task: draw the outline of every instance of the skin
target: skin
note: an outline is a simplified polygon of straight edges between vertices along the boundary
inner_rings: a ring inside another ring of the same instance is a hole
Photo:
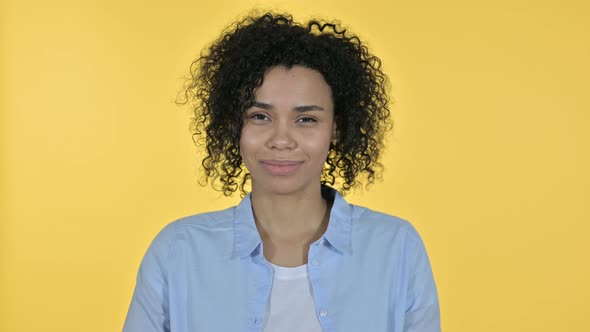
[[[265,258],[274,264],[291,267],[306,264],[309,245],[321,237],[327,228],[330,206],[321,196],[321,175],[329,150],[330,143],[336,136],[336,129],[331,89],[319,72],[305,67],[296,65],[290,69],[280,66],[270,68],[265,75],[263,84],[254,91],[255,104],[245,112],[240,142],[240,152],[245,164],[252,176],[252,206],[257,226],[262,239]]]

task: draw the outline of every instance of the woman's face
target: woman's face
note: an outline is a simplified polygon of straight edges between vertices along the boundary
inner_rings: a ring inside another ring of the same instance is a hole
[[[319,72],[302,66],[295,65],[290,69],[280,66],[270,68],[265,75],[263,84],[254,91],[255,104],[246,110],[240,141],[240,151],[242,158],[252,177],[252,192],[262,191],[277,194],[303,193],[319,190],[322,171],[329,151],[330,143],[336,132],[331,89]]]

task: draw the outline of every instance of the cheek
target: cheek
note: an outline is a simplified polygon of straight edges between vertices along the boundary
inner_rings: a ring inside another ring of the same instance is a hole
[[[242,131],[241,136],[239,141],[240,155],[242,156],[242,160],[252,156],[253,153],[257,148],[260,144],[260,137],[254,132],[244,127]]]
[[[323,139],[316,140],[310,141],[312,140],[307,140],[304,149],[309,153],[314,155],[315,159],[325,159],[329,151],[330,144],[330,140],[326,138],[321,138]]]

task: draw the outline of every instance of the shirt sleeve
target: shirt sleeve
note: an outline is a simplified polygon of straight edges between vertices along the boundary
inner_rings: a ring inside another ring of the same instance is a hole
[[[412,227],[409,232],[408,245],[409,255],[408,253],[410,270],[408,283],[407,302],[404,324],[404,332],[441,332],[440,319],[440,310],[436,285],[434,279],[428,255],[423,242],[416,230]]]
[[[169,250],[169,241],[166,240],[168,233],[169,227],[166,227],[155,237],[142,260],[137,274],[136,283],[131,302],[123,328],[123,332],[170,332],[168,296],[168,282],[165,262],[168,262]]]

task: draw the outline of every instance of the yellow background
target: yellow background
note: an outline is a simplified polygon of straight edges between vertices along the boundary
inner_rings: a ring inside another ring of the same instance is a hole
[[[342,20],[380,56],[392,81],[396,129],[387,140],[385,180],[366,191],[348,195],[349,201],[406,218],[418,228],[429,251],[439,291],[444,331],[590,331],[590,175],[590,19],[588,1],[316,1],[62,1],[6,0],[1,6],[1,126],[0,331],[120,331],[129,305],[139,262],[152,238],[166,224],[182,216],[233,205],[239,198],[226,199],[210,189],[199,186],[196,151],[188,132],[188,111],[172,103],[193,58],[222,28],[256,4],[291,11],[298,20],[313,14]]]

